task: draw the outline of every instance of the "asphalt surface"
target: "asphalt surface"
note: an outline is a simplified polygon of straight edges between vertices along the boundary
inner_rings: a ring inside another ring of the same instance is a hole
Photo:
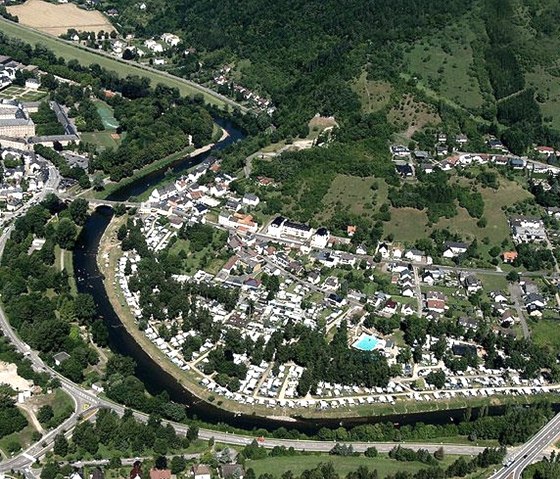
[[[560,414],[558,414],[548,423],[532,438],[520,448],[508,459],[503,468],[494,473],[489,479],[521,479],[523,471],[527,466],[540,459],[543,455],[543,451],[553,444],[560,435]]]

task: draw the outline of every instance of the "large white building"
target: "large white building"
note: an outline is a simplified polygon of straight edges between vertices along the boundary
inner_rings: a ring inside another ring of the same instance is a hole
[[[267,234],[279,238],[282,236],[288,236],[298,238],[298,239],[309,240],[313,233],[313,229],[308,225],[291,221],[279,216],[273,220],[267,229]]]
[[[3,136],[11,138],[27,138],[35,135],[35,126],[27,111],[25,109],[22,104],[14,100],[0,100],[0,136]]]

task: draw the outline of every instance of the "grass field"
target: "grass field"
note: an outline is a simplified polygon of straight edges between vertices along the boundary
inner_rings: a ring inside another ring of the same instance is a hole
[[[442,122],[438,114],[436,108],[432,105],[416,100],[411,94],[406,95],[389,111],[388,116],[389,121],[395,125],[405,138],[410,139],[415,132],[429,125],[435,126]]]
[[[557,352],[560,348],[560,323],[558,320],[542,319],[535,322],[530,322],[529,324],[531,331],[531,336],[533,340],[537,345],[545,347]]]
[[[323,203],[326,207],[320,211],[320,219],[324,221],[329,219],[337,206],[339,206],[352,213],[371,217],[378,210],[380,203],[376,198],[385,199],[387,195],[387,186],[384,180],[371,177],[362,178],[339,174],[334,179],[328,191],[323,198]],[[376,191],[372,190],[373,184],[377,184],[378,188]]]
[[[11,85],[6,88],[0,91],[0,99],[10,99],[15,98],[21,101],[28,102],[37,101],[45,97],[48,94],[44,91],[38,90],[31,90],[19,86]]]
[[[371,81],[367,79],[367,72],[364,71],[352,86],[353,90],[357,93],[360,98],[363,111],[367,113],[379,111],[389,103],[393,89],[393,88],[389,83],[382,81]]]
[[[98,150],[109,148],[117,148],[119,144],[119,140],[114,138],[112,135],[114,135],[114,131],[102,131],[100,132],[89,132],[81,133],[82,141],[92,144],[96,146]]]
[[[442,219],[431,228],[427,227],[427,217],[425,212],[410,208],[391,209],[391,221],[385,225],[385,234],[392,233],[397,241],[411,241],[430,233],[434,229],[448,228],[452,231],[460,233],[467,239],[481,238],[488,237],[493,244],[498,244],[510,236],[507,216],[502,210],[502,206],[509,206],[514,203],[530,197],[530,194],[517,183],[500,177],[500,188],[496,190],[484,188],[479,189],[485,202],[484,215],[487,219],[487,226],[481,229],[477,225],[477,219],[470,217],[465,209],[458,207],[458,213],[455,217],[448,219]]]
[[[22,40],[33,45],[41,44],[52,50],[57,56],[61,56],[67,60],[74,59],[84,65],[97,64],[104,68],[115,72],[122,77],[129,75],[137,75],[149,78],[154,86],[159,83],[178,89],[184,95],[203,94],[206,102],[221,106],[225,106],[225,101],[187,82],[175,77],[171,77],[155,71],[145,69],[133,64],[102,55],[54,37],[9,21],[0,17],[0,30],[5,34]]]
[[[536,70],[525,75],[528,86],[535,88],[538,93],[544,96],[545,101],[540,105],[541,111],[545,120],[550,118],[552,121],[548,124],[553,128],[560,129],[560,82],[559,78],[554,76],[547,72],[542,68],[537,68]]]
[[[466,108],[479,108],[483,103],[483,98],[477,78],[472,74],[471,69],[473,61],[473,53],[470,43],[474,38],[474,33],[469,29],[467,24],[449,26],[424,42],[416,44],[407,51],[405,57],[408,62],[411,75],[415,76],[420,78],[441,95],[457,103]]]
[[[377,470],[379,477],[382,478],[400,471],[414,473],[422,469],[429,469],[428,465],[418,462],[401,462],[391,459],[386,454],[381,454],[375,458],[359,457],[347,457],[320,455],[306,455],[290,457],[270,457],[259,460],[248,460],[245,465],[246,469],[252,468],[258,478],[261,474],[272,473],[278,478],[285,472],[289,470],[296,476],[300,475],[303,471],[315,468],[320,464],[332,463],[336,472],[342,477],[346,477],[349,472],[355,471],[361,466],[366,466],[369,471]],[[453,462],[457,458],[454,456],[447,456],[439,463],[443,469]],[[486,477],[482,471],[469,477],[473,478],[478,477]]]
[[[30,445],[33,443],[32,436],[36,430],[32,423],[27,411],[20,409],[20,410],[28,421],[28,425],[21,430],[21,431],[10,434],[0,439],[0,449],[2,453],[5,457],[11,457],[7,454],[6,449],[7,445],[16,440],[22,447],[22,449],[26,449]]]
[[[201,268],[203,260],[205,257],[209,258],[208,263],[204,269],[207,272],[214,275],[218,273],[225,263],[225,261],[219,258],[214,257],[219,248],[214,248],[212,244],[210,244],[202,250],[197,252],[193,251],[190,247],[190,242],[187,240],[178,239],[170,248],[170,252],[177,255],[181,250],[187,255],[186,262],[187,274],[195,272]],[[219,241],[220,235],[224,240],[223,232],[216,230],[214,234],[213,241]]]
[[[101,12],[82,9],[71,3],[61,4],[55,4],[39,0],[27,0],[25,3],[8,7],[7,10],[12,14],[18,16],[20,23],[37,29],[56,36],[64,34],[71,28],[81,31],[93,31],[96,33],[100,31],[110,32],[115,29],[110,22]]]

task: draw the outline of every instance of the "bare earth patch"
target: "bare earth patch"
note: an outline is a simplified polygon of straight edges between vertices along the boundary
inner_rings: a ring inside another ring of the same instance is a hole
[[[10,14],[17,15],[21,24],[28,26],[52,35],[57,36],[64,34],[71,28],[81,31],[95,32],[96,33],[100,31],[110,32],[114,30],[113,26],[101,12],[84,10],[71,3],[57,5],[40,0],[28,0],[24,4],[7,7]]]

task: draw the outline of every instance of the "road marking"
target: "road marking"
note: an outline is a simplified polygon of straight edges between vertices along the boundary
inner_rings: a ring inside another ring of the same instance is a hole
[[[34,462],[36,461],[35,457],[27,453],[23,453],[22,456]]]

